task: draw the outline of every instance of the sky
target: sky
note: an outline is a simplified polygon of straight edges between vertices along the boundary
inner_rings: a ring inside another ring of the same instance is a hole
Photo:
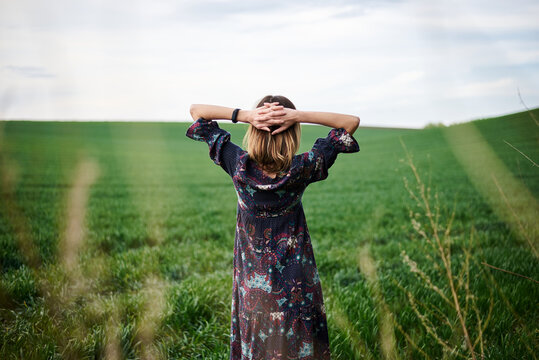
[[[539,2],[522,0],[461,1],[373,0],[296,1],[182,0],[159,1],[153,0],[18,0],[0,2],[0,119],[75,120],[190,121],[189,105],[193,103],[214,104],[243,109],[253,108],[260,98],[268,94],[288,96],[299,110],[338,112],[360,116],[362,126],[419,128],[431,123],[450,124],[525,110],[518,93],[530,109],[539,105]]]

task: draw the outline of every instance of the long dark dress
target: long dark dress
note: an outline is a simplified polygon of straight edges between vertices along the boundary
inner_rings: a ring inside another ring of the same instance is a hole
[[[289,171],[274,178],[265,175],[253,160],[249,159],[247,152],[230,141],[230,134],[218,126],[217,122],[199,119],[190,126],[186,135],[194,140],[205,141],[209,146],[209,157],[231,176],[238,196],[237,223],[235,235],[233,289],[231,309],[231,348],[230,359],[238,360],[253,359],[330,359],[330,352],[326,317],[321,286],[301,200],[305,188],[311,183],[327,178],[329,169],[340,152],[350,153],[359,151],[358,143],[344,128],[332,129],[326,138],[318,138],[309,152],[295,155]]]

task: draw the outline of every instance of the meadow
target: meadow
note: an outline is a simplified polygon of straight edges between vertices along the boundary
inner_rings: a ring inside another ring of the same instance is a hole
[[[207,145],[184,136],[190,123],[52,122],[0,121],[0,359],[228,359],[233,250],[237,199],[230,177],[209,159]],[[404,129],[359,128],[355,134],[361,149],[360,153],[339,155],[326,180],[309,186],[302,198],[324,294],[333,359],[536,359],[539,352],[539,276],[537,219],[539,187],[538,109],[526,112],[450,126],[418,130]],[[330,129],[303,125],[300,152],[309,150],[317,137],[325,137]],[[240,145],[246,126],[221,123],[232,135],[232,141]]]

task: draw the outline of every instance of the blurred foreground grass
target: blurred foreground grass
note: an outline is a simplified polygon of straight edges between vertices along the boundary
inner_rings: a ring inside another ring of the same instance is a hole
[[[209,160],[207,145],[185,138],[188,123],[96,123],[2,122],[0,143],[2,190],[0,209],[0,359],[54,359],[127,358],[228,359],[228,351],[233,249],[237,198],[229,176]],[[515,149],[538,161],[538,127],[527,112],[443,128],[416,130],[359,128],[355,135],[362,150],[357,154],[340,154],[326,181],[313,184],[306,191],[303,202],[322,283],[328,316],[333,359],[380,358],[480,358],[481,351],[489,359],[535,359],[538,348],[539,283],[487,267],[485,263],[539,280],[536,224],[539,169]],[[326,136],[329,128],[303,126],[301,152],[309,150],[316,138]],[[438,217],[439,229],[429,223],[425,205],[412,199],[421,193],[421,183]],[[446,256],[427,246],[437,231],[445,232],[450,221]],[[443,299],[454,294],[463,308],[467,336],[455,307]],[[240,145],[245,127],[221,124]],[[444,276],[443,259],[449,259],[452,275]],[[504,199],[503,184],[517,188]],[[473,356],[466,339],[475,344]],[[498,178],[501,192],[491,182]],[[417,184],[413,169],[421,176]],[[454,292],[449,280],[454,275]]]

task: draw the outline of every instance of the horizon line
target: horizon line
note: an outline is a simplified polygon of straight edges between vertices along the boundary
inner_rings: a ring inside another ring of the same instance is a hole
[[[108,120],[104,119],[95,119],[90,118],[86,119],[38,119],[20,118],[4,119],[0,118],[0,122],[59,122],[96,123],[100,122],[135,123],[191,123],[195,120],[179,119],[156,119],[152,120],[146,119],[112,119]],[[443,122],[430,122],[420,127],[406,127],[387,125],[360,125],[361,128],[386,129],[419,130],[425,129],[428,125],[440,126],[450,126],[462,124],[470,122],[500,117],[539,110],[539,107],[528,108],[526,105],[522,111],[515,111],[499,114],[482,116],[460,121],[454,121],[448,124],[444,124]],[[228,123],[232,124],[229,119],[216,119],[217,122],[222,123]],[[303,125],[324,126],[319,124],[303,123]]]

